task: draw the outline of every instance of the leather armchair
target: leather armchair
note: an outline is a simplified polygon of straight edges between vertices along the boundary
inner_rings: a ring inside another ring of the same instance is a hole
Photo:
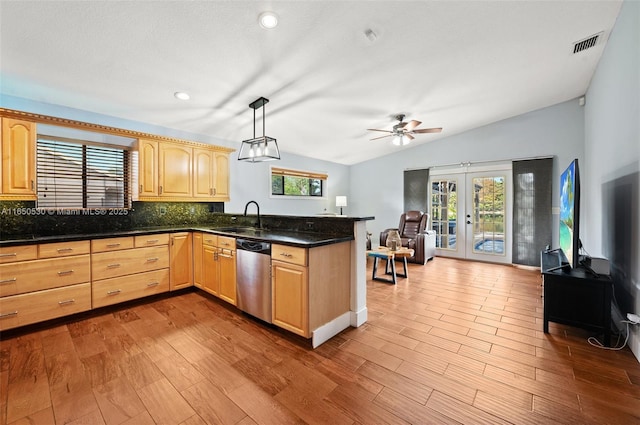
[[[406,258],[408,262],[416,263],[424,265],[428,259],[425,253],[425,239],[427,236],[426,232],[429,219],[429,214],[421,211],[408,211],[401,215],[398,228],[392,228],[386,229],[380,233],[380,246],[386,246],[387,237],[390,230],[398,230],[402,241],[402,246],[414,250],[414,256]]]

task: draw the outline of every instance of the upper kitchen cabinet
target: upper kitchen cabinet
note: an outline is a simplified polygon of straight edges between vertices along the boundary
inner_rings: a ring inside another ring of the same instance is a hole
[[[173,201],[229,201],[229,154],[232,150],[204,144],[167,142],[144,139],[139,139],[138,143],[139,167],[139,201],[163,199]]]
[[[204,201],[229,201],[229,155],[234,149],[146,133],[8,109],[0,108],[1,133],[0,148],[0,200],[38,200],[38,182],[43,183],[38,173],[38,149],[44,137],[61,143],[103,146],[114,146],[130,153],[127,168],[133,172],[125,177],[127,202],[131,200],[148,201],[174,201],[181,202]]]
[[[159,173],[158,169],[159,165],[158,142],[153,140],[143,139],[139,139],[138,142],[139,168],[139,197],[158,197],[159,186],[158,179]]]
[[[192,166],[193,148],[187,145],[159,142],[159,196],[163,198],[189,198],[193,197],[192,182],[193,169]]]
[[[219,201],[229,201],[229,154],[226,152],[220,152],[211,148],[194,148],[193,153],[193,194],[194,198],[204,198]]]
[[[27,200],[36,200],[36,160],[35,156],[36,148],[36,126],[34,122],[2,117],[2,137],[0,145],[2,156],[1,177],[2,181],[0,199]]]

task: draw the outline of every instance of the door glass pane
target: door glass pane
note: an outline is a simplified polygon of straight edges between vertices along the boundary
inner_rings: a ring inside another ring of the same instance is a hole
[[[455,250],[457,237],[457,182],[454,180],[432,180],[431,200],[432,222],[432,228],[436,233],[436,248]]]
[[[500,176],[495,177],[483,177],[473,178],[473,209],[472,213],[473,233],[473,252],[478,253],[494,255],[504,255],[505,251],[505,178]]]

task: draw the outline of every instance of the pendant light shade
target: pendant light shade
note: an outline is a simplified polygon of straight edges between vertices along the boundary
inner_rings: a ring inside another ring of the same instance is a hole
[[[254,111],[254,131],[252,139],[242,141],[238,156],[238,160],[253,162],[259,162],[276,160],[280,160],[280,154],[276,139],[265,135],[265,112],[264,105],[270,101],[262,96],[249,105]],[[255,132],[255,126],[256,122],[255,115],[255,110],[262,107],[263,111],[263,135],[260,137],[256,137]]]

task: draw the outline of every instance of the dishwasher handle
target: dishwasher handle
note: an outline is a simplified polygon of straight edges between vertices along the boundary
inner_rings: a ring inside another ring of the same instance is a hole
[[[236,239],[236,249],[239,250],[254,252],[261,254],[271,255],[271,243],[267,242],[258,241],[245,239]]]

